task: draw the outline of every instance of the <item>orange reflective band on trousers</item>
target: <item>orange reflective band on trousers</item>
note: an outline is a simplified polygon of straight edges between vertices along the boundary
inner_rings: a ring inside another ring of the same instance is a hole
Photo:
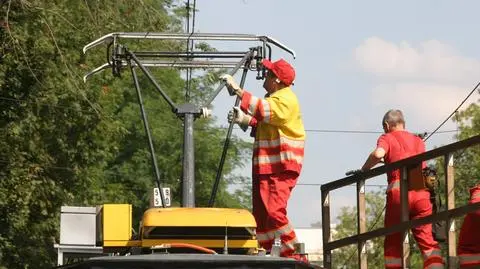
[[[441,255],[441,250],[439,249],[432,249],[434,250],[424,252],[423,254],[424,264],[424,268],[433,269],[443,269],[444,267],[444,263],[443,259]]]
[[[296,183],[298,177],[296,173],[287,171],[283,173],[266,175],[258,175],[253,179],[252,192],[253,214],[257,223],[256,233],[260,246],[270,252],[275,238],[280,238],[282,243],[281,251],[280,252],[281,256],[288,257],[294,253],[294,244],[298,242],[295,233],[288,219],[286,210],[289,197],[292,190]]]
[[[444,261],[440,254],[440,249],[438,243],[433,239],[431,223],[412,228],[413,235],[422,253],[424,260],[423,268],[444,268]],[[430,192],[423,190],[419,191],[409,191],[408,195],[409,203],[409,217],[411,220],[425,217],[432,214],[432,205],[430,201]],[[389,227],[398,223],[400,223],[401,217],[400,190],[398,181],[394,181],[389,184],[389,189],[387,192],[387,204],[385,218],[385,227]],[[402,268],[401,252],[403,242],[401,233],[395,233],[386,236],[384,243],[385,268]]]
[[[474,254],[459,254],[458,256],[460,268],[476,268],[480,267],[480,253],[476,253]]]
[[[263,232],[257,232],[257,240],[260,241],[268,241],[276,239],[274,238],[279,238],[283,235],[290,234],[292,231],[293,233],[293,227],[289,224],[287,224],[279,228]]]
[[[402,268],[402,259],[397,257],[393,257],[385,256],[385,268]]]

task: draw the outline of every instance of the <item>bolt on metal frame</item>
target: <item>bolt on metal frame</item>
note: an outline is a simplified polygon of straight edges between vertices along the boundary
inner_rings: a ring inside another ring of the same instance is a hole
[[[447,242],[448,254],[446,266],[451,269],[456,268],[456,247],[455,218],[480,209],[480,203],[469,204],[464,206],[455,207],[454,192],[454,177],[453,152],[480,144],[480,134],[470,138],[460,141],[396,162],[378,167],[368,171],[321,185],[323,253],[323,266],[327,269],[332,269],[332,250],[353,244],[357,244],[359,269],[367,269],[366,241],[378,237],[397,232],[403,233],[404,242],[402,248],[402,268],[409,268],[409,255],[408,232],[413,227],[442,220],[447,220]],[[434,159],[442,156],[445,161],[445,171],[446,197],[447,210],[425,217],[409,221],[408,202],[408,168],[427,160]],[[381,228],[366,232],[365,181],[371,178],[400,168],[401,174],[400,186],[401,200],[401,222],[388,228]],[[357,234],[355,235],[332,241],[331,237],[330,212],[330,191],[357,183],[357,219],[358,225]]]
[[[222,81],[206,103],[199,105],[191,103],[175,104],[157,82],[147,67],[194,68],[232,68],[229,74],[233,76],[239,69],[243,70],[240,86],[244,85],[248,71],[257,71],[257,79],[264,79],[265,71],[260,62],[266,58],[271,59],[272,45],[290,54],[295,58],[295,52],[272,37],[246,34],[194,33],[185,34],[181,33],[127,32],[115,32],[106,35],[84,46],[83,50],[84,54],[91,49],[103,44],[107,44],[107,63],[102,64],[86,74],[83,78],[85,82],[90,76],[107,69],[112,69],[113,76],[119,76],[124,69],[130,69],[137,95],[149,147],[157,187],[161,190],[160,174],[156,160],[154,148],[147,117],[144,107],[140,86],[135,69],[140,69],[157,91],[169,105],[174,113],[183,120],[184,132],[184,138],[182,172],[182,207],[195,207],[195,171],[193,123],[196,118],[204,116],[207,109],[226,84]],[[260,44],[245,51],[132,51],[122,44],[129,40],[139,42],[147,40],[202,41],[208,41],[237,42],[246,41],[259,43]],[[208,206],[213,206],[217,189],[222,172],[228,146],[234,123],[230,123],[211,197]],[[160,191],[162,205],[165,206],[163,192]],[[239,99],[234,103],[238,105]]]

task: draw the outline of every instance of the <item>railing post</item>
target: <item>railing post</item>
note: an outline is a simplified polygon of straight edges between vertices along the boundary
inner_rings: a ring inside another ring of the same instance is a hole
[[[401,222],[409,221],[409,213],[408,190],[408,170],[406,166],[401,169],[400,192],[401,216]],[[402,248],[402,268],[406,269],[410,267],[410,248],[408,236],[410,231],[407,229],[401,233],[403,241]]]
[[[332,262],[331,251],[329,250],[325,250],[327,245],[330,241],[330,234],[331,230],[330,221],[330,205],[329,190],[323,191],[323,189],[321,193],[322,207],[322,230],[323,250],[324,248],[323,255],[323,267],[326,269],[331,269],[332,267]]]
[[[357,230],[357,234],[366,233],[366,213],[365,190],[365,179],[362,178],[357,181],[357,224],[358,222]],[[366,241],[358,241],[357,249],[358,257],[358,263],[360,269],[367,269],[368,265],[367,264],[366,245]]]
[[[455,208],[454,175],[454,168],[453,163],[454,161],[452,152],[444,156],[445,170],[446,192],[446,200],[447,210]],[[457,268],[456,263],[456,243],[455,220],[448,217],[447,222],[447,245],[448,251],[447,264],[447,268],[454,269],[452,268]]]

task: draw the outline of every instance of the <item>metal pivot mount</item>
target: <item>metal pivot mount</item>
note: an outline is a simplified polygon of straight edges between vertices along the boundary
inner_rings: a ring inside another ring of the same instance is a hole
[[[83,49],[84,53],[93,48],[103,44],[107,44],[107,62],[92,70],[84,76],[84,81],[94,74],[106,69],[111,69],[114,76],[120,76],[125,69],[130,69],[136,91],[149,147],[155,179],[158,187],[161,191],[160,175],[155,156],[155,152],[147,116],[144,108],[142,95],[136,71],[137,67],[153,85],[155,89],[169,105],[174,113],[183,121],[184,131],[182,174],[182,207],[195,207],[195,169],[193,123],[196,118],[209,116],[208,108],[225,85],[222,81],[205,103],[197,105],[189,102],[182,104],[176,104],[162,89],[148,68],[166,67],[171,68],[232,68],[229,73],[232,77],[239,69],[243,69],[242,80],[242,88],[248,71],[257,71],[256,79],[264,79],[265,71],[261,64],[262,60],[266,58],[270,59],[273,45],[287,52],[295,58],[295,52],[276,40],[267,36],[262,36],[243,34],[216,34],[212,33],[204,34],[197,33],[187,34],[157,33],[133,33],[119,32],[108,34],[86,45]],[[127,46],[128,41],[135,41],[134,45],[146,40],[173,41],[184,41],[191,42],[195,41],[250,42],[260,43],[246,51],[130,51]],[[210,200],[210,206],[213,206],[214,198],[223,167],[233,124],[230,124],[215,182],[214,191]],[[164,193],[160,191],[162,205],[165,206]]]

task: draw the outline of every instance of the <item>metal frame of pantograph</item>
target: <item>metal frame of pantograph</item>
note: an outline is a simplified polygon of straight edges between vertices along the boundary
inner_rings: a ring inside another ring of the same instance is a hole
[[[193,130],[193,123],[196,118],[208,115],[208,108],[225,85],[222,81],[206,103],[199,105],[187,102],[183,104],[175,104],[162,89],[150,72],[148,68],[166,67],[173,68],[232,68],[229,75],[234,75],[238,70],[243,69],[240,85],[243,88],[248,71],[257,71],[257,79],[264,79],[265,71],[261,64],[261,59],[271,58],[272,44],[295,57],[295,52],[286,46],[271,37],[246,34],[194,33],[184,34],[180,33],[124,32],[117,32],[108,34],[86,45],[83,49],[84,53],[97,46],[107,43],[107,62],[88,73],[84,76],[84,82],[92,75],[106,69],[112,69],[113,75],[118,77],[125,68],[130,69],[137,95],[145,131],[146,133],[157,187],[161,190],[160,176],[147,117],[144,107],[136,69],[139,68],[169,105],[174,113],[183,121],[184,131],[182,182],[182,207],[195,207],[194,143]],[[223,41],[238,42],[242,41],[259,42],[258,46],[252,47],[245,51],[212,51],[208,52],[202,51],[170,51],[131,51],[121,42],[126,42],[134,39],[137,43],[145,40],[182,41],[192,42],[197,41]],[[228,129],[220,162],[209,203],[209,207],[214,205],[217,190],[221,176],[230,138],[233,128],[232,122]],[[163,191],[159,191],[163,206],[165,206]],[[240,100],[237,98],[234,105],[238,105]]]
[[[389,164],[361,173],[330,182],[321,186],[323,245],[323,264],[326,269],[332,269],[332,250],[353,244],[357,244],[358,264],[361,269],[367,268],[366,241],[374,238],[401,231],[404,243],[402,247],[402,268],[409,268],[409,254],[408,231],[413,227],[442,220],[446,220],[448,254],[447,259],[447,268],[456,268],[456,241],[455,222],[453,218],[462,216],[470,212],[480,209],[480,203],[470,204],[456,208],[454,196],[454,176],[453,153],[459,150],[468,148],[480,144],[480,134],[470,138],[441,147],[400,161]],[[408,172],[411,167],[418,165],[422,162],[443,156],[445,165],[445,195],[447,210],[425,217],[409,221],[408,202]],[[401,205],[401,222],[391,227],[367,231],[366,222],[365,181],[372,178],[396,169],[400,169],[401,175],[400,185]],[[333,241],[331,239],[330,212],[330,192],[352,184],[357,184],[357,234]]]

